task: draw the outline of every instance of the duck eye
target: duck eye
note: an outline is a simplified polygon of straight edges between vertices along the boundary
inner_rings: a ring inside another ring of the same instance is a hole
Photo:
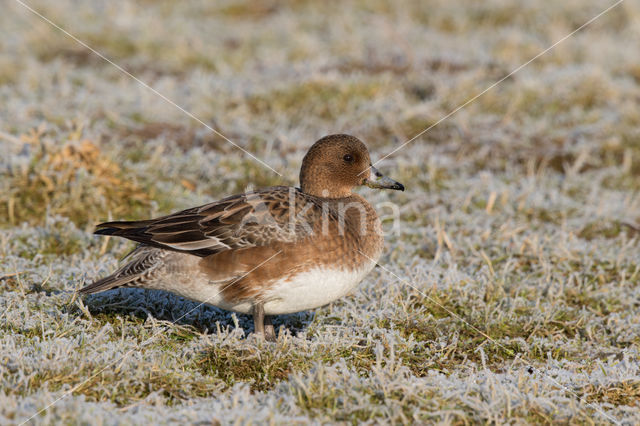
[[[353,156],[349,154],[345,154],[347,155],[344,155],[343,160],[344,158],[344,161],[348,162],[352,162],[353,160]]]

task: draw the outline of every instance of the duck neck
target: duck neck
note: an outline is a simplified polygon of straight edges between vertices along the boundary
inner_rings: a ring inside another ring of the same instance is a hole
[[[351,188],[346,188],[326,186],[312,185],[307,185],[301,184],[301,190],[305,193],[319,198],[340,199],[346,198],[352,196]]]

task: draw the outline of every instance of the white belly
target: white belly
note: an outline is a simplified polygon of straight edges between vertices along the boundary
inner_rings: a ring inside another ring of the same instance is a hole
[[[264,306],[266,314],[281,314],[298,312],[323,306],[344,296],[351,292],[373,268],[374,263],[370,263],[358,270],[322,269],[317,269],[298,274],[290,279],[279,282],[267,291]]]
[[[345,296],[359,284],[375,264],[372,262],[355,271],[335,269],[314,269],[277,282],[270,286],[263,296],[265,314],[270,315],[293,313],[320,307]],[[245,301],[235,304],[229,304],[220,297],[213,297],[207,303],[225,309],[243,313],[252,313],[253,303],[249,301]]]

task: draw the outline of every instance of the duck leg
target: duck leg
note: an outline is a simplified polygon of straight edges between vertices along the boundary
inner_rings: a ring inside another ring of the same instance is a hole
[[[264,302],[257,302],[253,307],[254,331],[256,334],[260,335],[268,341],[275,341],[275,333],[274,328],[271,322],[271,317],[265,315],[264,310]]]
[[[263,302],[257,302],[253,307],[254,331],[255,334],[258,334],[264,337],[265,333],[264,320],[265,317],[264,312],[264,306]]]

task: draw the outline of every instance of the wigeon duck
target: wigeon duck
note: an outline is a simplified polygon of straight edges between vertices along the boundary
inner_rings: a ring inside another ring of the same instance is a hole
[[[123,237],[140,243],[126,258],[128,262],[112,274],[82,288],[79,293],[89,294],[121,287],[134,287],[165,290],[193,300],[233,311],[253,315],[255,331],[269,340],[276,339],[270,316],[307,310],[323,306],[349,293],[374,267],[382,252],[383,242],[381,223],[373,207],[361,196],[351,191],[362,184],[374,188],[405,190],[403,185],[382,175],[373,167],[366,146],[357,138],[347,135],[331,135],[318,140],[304,156],[300,173],[300,188],[277,186],[237,195],[151,220],[109,222],[98,225],[95,234]]]

